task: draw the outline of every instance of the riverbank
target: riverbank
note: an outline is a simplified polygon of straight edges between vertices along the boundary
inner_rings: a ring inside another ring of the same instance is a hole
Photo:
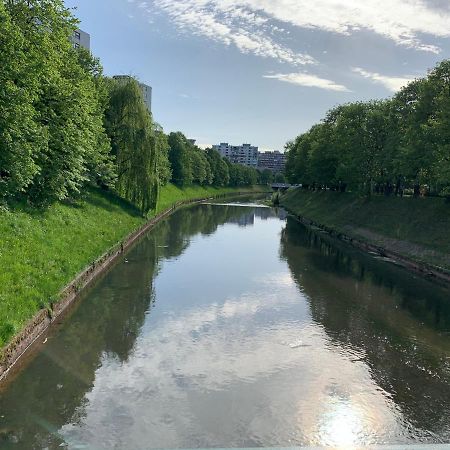
[[[113,194],[92,188],[82,200],[72,203],[57,203],[44,210],[37,210],[25,205],[19,205],[9,210],[0,210],[0,349],[6,346],[25,326],[34,317],[41,311],[51,314],[51,310],[61,297],[61,290],[81,272],[106,252],[143,225],[150,219],[178,202],[224,195],[235,192],[254,192],[260,188],[234,188],[190,187],[183,189],[168,184],[161,191],[157,210],[146,219],[131,205]]]
[[[375,250],[386,256],[393,256],[405,263],[408,261],[420,271],[435,270],[439,273],[450,274],[450,205],[440,198],[402,198],[375,196],[368,200],[349,193],[339,193],[327,191],[305,191],[293,188],[281,196],[281,204],[293,214],[323,227],[337,235],[354,240],[366,246],[368,251]]]

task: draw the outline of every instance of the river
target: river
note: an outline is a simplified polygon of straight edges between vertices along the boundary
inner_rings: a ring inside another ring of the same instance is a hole
[[[155,227],[99,281],[87,291],[68,317],[55,328],[41,348],[0,392],[0,449],[128,449],[285,446],[337,446],[450,442],[450,293],[386,262],[364,254],[306,228],[280,210],[252,204],[199,204],[181,209]]]

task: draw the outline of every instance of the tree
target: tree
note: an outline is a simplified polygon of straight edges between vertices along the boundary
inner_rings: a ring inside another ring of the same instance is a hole
[[[433,158],[433,166],[432,171],[436,176],[437,191],[443,192],[446,196],[450,196],[450,60],[446,60],[437,66],[429,75],[429,81],[433,86],[433,90],[435,94],[434,103],[434,109],[435,113],[430,117],[428,122],[431,138],[435,145],[435,158]]]
[[[169,134],[168,141],[170,149],[169,152],[169,159],[172,169],[172,181],[177,184],[182,185],[188,185],[192,184],[193,178],[191,159],[189,153],[188,142],[185,136],[180,132],[173,132]]]
[[[212,149],[207,149],[207,156],[211,169],[213,176],[213,184],[216,186],[227,186],[230,181],[230,175],[227,163],[225,161],[216,150]]]
[[[157,157],[157,173],[158,177],[159,185],[162,186],[166,185],[171,180],[172,176],[172,171],[169,159],[169,148],[168,137],[163,131],[162,127],[158,123],[155,126],[155,137]]]
[[[46,144],[45,132],[37,122],[37,113],[34,104],[38,97],[39,75],[34,69],[37,50],[30,52],[23,32],[17,23],[13,22],[10,15],[3,2],[0,2],[0,60],[2,64],[0,72],[0,133],[0,198],[8,199],[26,190],[39,170],[35,160],[37,155]]]
[[[402,194],[404,187],[413,187],[416,196],[423,192],[450,194],[450,61],[446,60],[434,68],[426,78],[414,80],[402,89],[391,99],[383,101],[359,102],[342,105],[330,110],[323,121],[286,144],[287,163],[286,176],[290,182],[342,190],[348,185],[351,190],[369,195],[373,192]]]
[[[260,172],[260,183],[265,185],[268,184],[272,183],[274,178],[273,175],[272,171],[271,171],[268,169],[264,169],[264,170]]]
[[[106,112],[106,128],[112,144],[112,152],[115,157],[118,175],[116,189],[119,194],[136,205],[145,213],[156,206],[159,182],[157,164],[158,160],[157,153],[158,143],[161,143],[162,138],[158,133],[160,132],[154,124],[145,104],[138,82],[131,78],[127,80],[110,80],[109,84],[110,94],[109,106]]]
[[[103,106],[98,83],[99,75],[91,70],[92,66],[102,67],[91,59],[92,65],[84,64],[89,59],[85,54],[83,59],[78,52],[71,47],[70,38],[76,27],[76,22],[61,0],[10,0],[1,4],[2,28],[1,50],[7,63],[2,65],[2,85],[6,86],[5,97],[0,99],[3,117],[7,121],[0,125],[4,146],[2,153],[0,188],[3,196],[24,193],[34,203],[44,204],[79,194],[84,184],[92,178],[107,183],[113,175],[111,162],[109,158],[109,142],[103,128]],[[12,48],[10,38],[14,36],[15,42]],[[3,40],[3,27],[7,31]],[[14,120],[11,114],[14,110]]]

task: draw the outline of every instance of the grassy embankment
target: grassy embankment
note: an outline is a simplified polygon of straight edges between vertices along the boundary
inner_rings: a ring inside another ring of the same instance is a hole
[[[90,263],[98,258],[110,248],[140,226],[146,221],[135,208],[113,195],[96,190],[91,190],[84,199],[72,204],[58,203],[45,210],[37,210],[26,206],[20,205],[8,210],[0,210],[0,349],[8,342],[37,311],[48,306],[50,302],[56,300],[61,289]],[[161,190],[157,212],[163,211],[178,201],[216,196],[238,191],[232,188],[192,187],[181,189],[169,184]],[[258,188],[244,188],[239,191],[254,191]]]
[[[368,200],[361,198],[349,193],[342,194],[328,191],[311,192],[293,188],[281,197],[281,204],[294,213],[353,237],[370,242],[408,257],[413,260],[422,262],[450,269],[450,204],[439,198],[402,198],[375,196]]]

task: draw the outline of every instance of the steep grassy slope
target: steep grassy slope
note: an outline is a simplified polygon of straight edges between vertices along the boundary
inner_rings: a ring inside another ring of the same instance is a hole
[[[84,199],[72,204],[66,203],[58,203],[45,210],[37,210],[24,205],[18,205],[10,210],[0,209],[0,347],[9,341],[36,312],[58,298],[58,292],[89,264],[126,236],[143,224],[145,220],[133,206],[111,194],[92,189],[87,194]],[[178,201],[215,196],[238,191],[232,188],[192,187],[181,189],[170,184],[161,190],[157,212],[163,211]],[[252,191],[252,188],[239,190]]]
[[[291,211],[296,214],[350,235],[373,242],[385,248],[389,248],[413,259],[445,267],[450,269],[450,204],[439,198],[402,198],[375,196],[370,200],[358,197],[349,193],[344,194],[326,191],[311,192],[298,189],[292,189],[282,196],[281,203]]]

